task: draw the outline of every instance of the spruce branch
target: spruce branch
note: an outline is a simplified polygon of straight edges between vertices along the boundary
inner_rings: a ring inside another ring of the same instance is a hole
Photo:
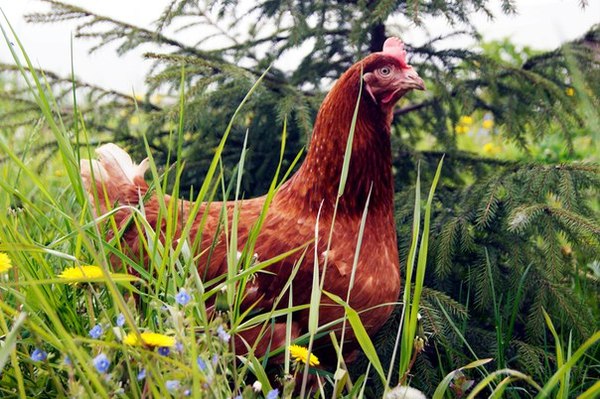
[[[91,53],[111,43],[118,41],[123,41],[118,50],[119,54],[129,51],[143,44],[155,44],[171,46],[177,48],[179,52],[208,59],[220,60],[220,57],[215,57],[213,53],[205,52],[162,34],[148,29],[108,17],[96,14],[86,9],[56,0],[38,0],[52,5],[52,11],[45,13],[32,13],[25,16],[26,22],[39,23],[53,23],[68,20],[88,20],[79,24],[75,30],[75,38],[91,38],[100,40],[98,44],[90,49]],[[111,27],[103,30],[90,30],[104,24]]]
[[[101,96],[107,96],[114,99],[124,100],[125,101],[132,104],[136,102],[140,105],[149,109],[157,111],[161,110],[161,107],[149,101],[137,98],[132,95],[126,94],[117,90],[111,89],[107,89],[98,85],[83,81],[79,79],[75,79],[75,84],[78,89],[86,89],[93,92],[101,93]],[[52,85],[72,85],[74,79],[62,77],[51,71],[39,68],[34,68],[35,74],[46,76]],[[17,74],[19,71],[18,67],[12,64],[0,63],[0,70]],[[14,97],[10,96],[12,100]]]

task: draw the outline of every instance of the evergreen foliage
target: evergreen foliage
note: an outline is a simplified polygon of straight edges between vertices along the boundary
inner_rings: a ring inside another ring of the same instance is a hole
[[[577,142],[598,148],[600,127],[600,25],[579,39],[548,53],[516,48],[507,42],[481,44],[481,51],[439,46],[446,37],[436,37],[420,47],[410,46],[411,62],[429,87],[425,94],[413,93],[397,107],[393,129],[398,229],[401,260],[406,259],[410,236],[416,163],[420,159],[425,180],[430,182],[441,154],[446,154],[442,180],[437,190],[431,236],[431,254],[423,301],[424,329],[430,336],[428,345],[415,364],[413,385],[431,392],[446,373],[476,358],[494,357],[494,368],[513,367],[541,379],[555,369],[546,361],[554,340],[547,332],[542,309],[548,311],[563,338],[573,334],[575,348],[600,326],[599,298],[600,222],[600,171],[598,151],[584,162]],[[101,16],[59,1],[41,0],[51,5],[50,12],[29,15],[30,22],[43,23],[78,20],[75,37],[94,41],[91,50],[113,44],[120,55],[142,46],[153,49],[144,55],[154,62],[144,99],[76,81],[79,92],[86,100],[77,116],[69,108],[71,80],[45,71],[45,75],[56,94],[65,124],[82,117],[89,131],[95,131],[91,144],[107,141],[125,142],[132,151],[144,152],[140,138],[145,133],[160,164],[176,140],[173,134],[180,109],[176,99],[184,76],[185,135],[183,193],[199,186],[228,121],[255,78],[272,64],[263,84],[242,111],[222,158],[225,171],[233,173],[246,130],[250,131],[243,186],[246,197],[265,193],[277,165],[281,127],[287,119],[287,145],[283,167],[287,168],[308,141],[316,112],[331,82],[357,59],[380,48],[386,36],[402,34],[408,22],[420,24],[425,16],[443,16],[451,23],[466,22],[467,29],[454,35],[478,37],[468,18],[475,10],[490,13],[487,1],[289,1],[267,0],[261,2],[172,0],[151,30]],[[490,157],[459,149],[461,118],[467,115],[494,120],[492,133],[515,145],[525,155],[512,159]],[[2,126],[25,126],[39,119],[39,109],[23,88],[14,86],[1,94],[14,103],[0,115]],[[376,339],[384,360],[391,353],[394,339],[383,331]],[[591,384],[595,376],[576,372],[571,381],[582,390]],[[284,59],[299,50],[311,50],[291,69]],[[181,31],[193,32],[199,41],[189,44],[173,38]],[[549,141],[564,149],[536,153],[533,148]],[[504,0],[503,12],[514,12],[512,1]],[[587,360],[592,366],[600,357],[598,351]],[[387,324],[392,328],[398,324],[399,314]],[[46,152],[54,142],[33,150]],[[215,37],[224,45],[214,49]]]

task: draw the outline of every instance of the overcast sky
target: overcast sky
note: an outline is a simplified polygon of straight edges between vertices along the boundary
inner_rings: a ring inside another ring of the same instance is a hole
[[[596,23],[600,23],[600,0],[589,0],[587,8],[580,9],[580,0],[517,0],[518,15],[506,16],[498,12],[498,17],[492,22],[482,15],[476,15],[474,21],[486,40],[510,38],[514,43],[540,49],[553,49],[563,42],[580,36]],[[29,12],[47,10],[47,6],[36,0],[0,0],[0,6],[13,26],[31,58],[36,65],[66,76],[70,75],[70,43],[73,23],[52,24],[26,24],[21,15]],[[88,82],[129,93],[142,93],[145,88],[143,79],[151,63],[142,59],[141,54],[149,49],[142,49],[118,57],[112,48],[105,48],[91,55],[87,53],[91,43],[78,40],[74,42],[74,60],[76,75]],[[152,29],[152,23],[171,0],[66,0],[70,3],[110,17]],[[451,30],[443,18],[427,21],[426,26],[432,36]],[[409,28],[404,34],[404,40],[416,44],[427,39],[428,33],[422,30]],[[12,59],[3,42],[0,46],[0,61],[7,62]],[[497,0],[494,9],[499,10]]]

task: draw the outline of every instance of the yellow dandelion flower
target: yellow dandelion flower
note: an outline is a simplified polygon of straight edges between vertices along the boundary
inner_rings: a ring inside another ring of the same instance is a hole
[[[130,117],[129,122],[132,125],[138,125],[140,122],[140,120],[138,116],[136,115],[134,115]]]
[[[456,134],[460,135],[468,133],[469,128],[463,125],[457,125],[455,128],[455,130]]]
[[[575,90],[571,87],[569,87],[565,89],[565,94],[570,97],[571,97],[575,95]]]
[[[461,116],[459,120],[459,124],[466,126],[469,126],[473,124],[473,119],[471,116],[463,115],[465,116]]]
[[[297,345],[289,345],[290,354],[294,360],[298,363],[302,363],[306,364],[308,356],[308,351],[305,347]],[[309,366],[315,366],[320,364],[319,360],[316,356],[311,353],[309,360]]]
[[[490,119],[485,119],[482,123],[482,127],[487,130],[489,130],[493,128],[494,124],[494,120]]]
[[[11,260],[9,256],[6,253],[0,252],[0,273],[4,273],[8,271],[12,266]]]
[[[142,332],[139,336],[134,333],[130,333],[125,336],[123,340],[124,344],[132,346],[138,346],[142,345],[150,347],[173,347],[176,342],[175,338],[165,335],[157,333],[149,332]]]
[[[501,149],[494,144],[490,142],[491,143],[486,143],[483,147],[483,152],[488,155],[492,155],[497,153]]]
[[[70,284],[77,284],[83,282],[103,282],[105,276],[101,267],[93,265],[86,265],[82,266],[75,266],[64,269],[58,276],[61,279]],[[139,280],[139,278],[126,273],[116,273],[108,272],[108,277],[116,283],[127,283],[133,281]]]
[[[93,279],[102,278],[103,274],[102,269],[98,266],[87,265],[85,266],[77,266],[68,268],[62,271],[58,276],[60,278],[66,280],[70,280]]]

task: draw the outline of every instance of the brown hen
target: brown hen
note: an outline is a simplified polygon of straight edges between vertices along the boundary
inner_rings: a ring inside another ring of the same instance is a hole
[[[269,310],[289,278],[295,263],[305,254],[293,283],[293,303],[297,305],[310,303],[315,252],[321,268],[328,258],[323,289],[345,299],[349,287],[361,217],[370,192],[370,197],[362,244],[349,303],[358,312],[369,310],[361,314],[361,319],[370,336],[385,323],[394,306],[379,306],[397,301],[400,288],[400,270],[393,213],[393,186],[391,156],[390,131],[394,105],[407,92],[414,89],[424,90],[423,81],[407,62],[403,44],[397,37],[385,41],[383,51],[372,54],[352,66],[342,75],[326,97],[318,113],[306,158],[297,172],[276,192],[253,250],[262,261],[296,248],[309,245],[307,251],[300,251],[267,268],[268,273],[256,273],[247,285],[243,308],[253,305],[257,309]],[[97,148],[98,160],[84,160],[81,164],[82,177],[88,191],[97,190],[100,200],[96,205],[97,214],[101,214],[117,204],[138,206],[149,188],[143,177],[148,162],[135,166],[127,153],[112,143]],[[200,274],[208,280],[227,273],[227,244],[220,227],[222,207],[226,207],[231,222],[233,202],[202,203],[189,240],[196,238],[202,215],[207,217],[202,233],[198,264]],[[238,250],[242,251],[250,230],[262,212],[265,196],[239,202]],[[332,224],[345,151],[357,100],[359,105],[346,186],[338,205],[330,246],[327,252],[329,234]],[[272,350],[285,342],[285,323],[276,323],[259,342],[255,352],[262,356],[270,341]],[[343,317],[344,310],[323,296],[319,317],[320,325]],[[145,217],[150,225],[158,229],[159,201],[154,193],[143,201]],[[139,253],[138,229],[127,227],[122,239],[133,255]],[[307,332],[308,310],[293,315],[293,337]],[[181,219],[187,221],[192,203],[178,199]],[[114,214],[117,224],[123,227],[132,213],[125,209]],[[238,335],[251,344],[258,334],[257,328]],[[319,213],[317,250],[314,249],[315,229]],[[217,242],[213,251],[206,251],[213,243]],[[353,334],[349,330],[347,337],[352,340]],[[287,305],[287,299],[279,303]]]

